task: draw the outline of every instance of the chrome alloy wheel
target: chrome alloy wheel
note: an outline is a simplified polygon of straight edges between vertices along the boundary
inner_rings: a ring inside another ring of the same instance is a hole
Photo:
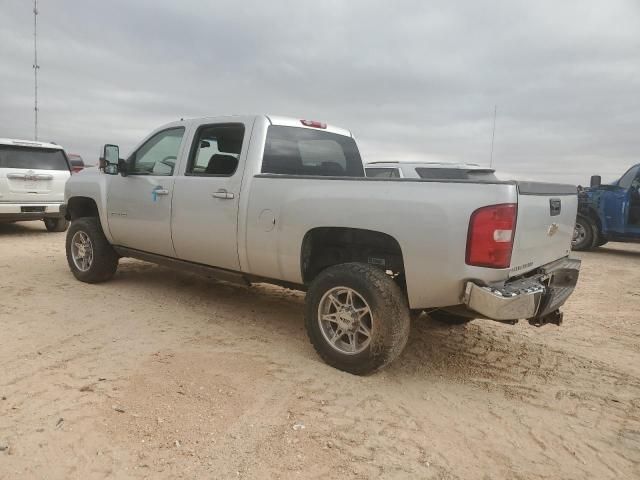
[[[342,354],[355,355],[365,350],[370,344],[373,325],[373,317],[371,309],[363,297],[354,290],[347,287],[334,287],[325,293],[319,303],[317,316],[320,328],[324,337],[331,346]]]
[[[90,269],[94,259],[93,246],[89,237],[84,231],[77,231],[72,238],[71,245],[71,251],[74,264],[78,270],[85,272]]]
[[[585,227],[580,223],[576,223],[575,226],[572,241],[572,245],[575,246],[580,244],[584,242],[587,235],[587,233]]]

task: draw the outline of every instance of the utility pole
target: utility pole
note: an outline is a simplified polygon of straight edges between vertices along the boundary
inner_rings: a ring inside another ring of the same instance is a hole
[[[497,109],[497,105],[495,105],[494,108],[493,128],[492,135],[491,147],[490,160],[490,168],[492,168],[493,157],[494,145],[495,133],[496,123]]]
[[[33,65],[34,73],[34,140],[38,140],[38,71],[40,67],[38,64],[37,49],[37,17],[38,13],[37,4],[37,0],[34,0],[34,6],[33,10],[34,16],[34,61]]]

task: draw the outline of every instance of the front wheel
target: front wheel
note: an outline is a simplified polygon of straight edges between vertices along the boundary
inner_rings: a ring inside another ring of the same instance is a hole
[[[578,214],[576,221],[572,242],[572,250],[581,251],[591,249],[593,245],[593,240],[596,233],[594,224],[588,218]]]
[[[383,271],[367,264],[357,263],[347,263],[330,267],[319,274],[309,287],[306,298],[305,326],[310,340],[316,351],[326,363],[338,369],[357,375],[369,374],[391,363],[403,350],[408,339],[410,326],[409,310],[404,294],[398,285]]]
[[[43,221],[48,232],[63,232],[68,228],[69,222],[63,217],[56,218],[45,218]]]
[[[99,220],[93,217],[82,217],[72,222],[66,236],[66,252],[68,264],[73,274],[78,280],[88,283],[97,283],[109,280],[116,272],[119,257],[104,235]]]

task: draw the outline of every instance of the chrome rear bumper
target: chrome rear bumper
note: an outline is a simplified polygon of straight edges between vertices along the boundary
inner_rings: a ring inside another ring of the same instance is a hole
[[[503,321],[526,319],[531,320],[540,319],[558,310],[562,306],[573,291],[578,279],[581,261],[567,257],[541,267],[535,275],[506,282],[503,286],[483,286],[471,281],[467,282],[463,299],[463,303],[469,308],[488,318]]]

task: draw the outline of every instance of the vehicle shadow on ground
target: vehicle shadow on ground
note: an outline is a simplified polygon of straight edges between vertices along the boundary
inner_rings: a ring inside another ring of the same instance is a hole
[[[49,234],[44,225],[41,221],[34,221],[32,222],[0,223],[0,236],[19,235],[34,235]]]
[[[280,348],[303,358],[316,358],[304,328],[304,293],[264,284],[257,284],[247,287],[216,281],[150,264],[128,261],[122,264],[117,275],[111,283],[132,293],[160,299],[173,298],[198,316],[211,316],[210,323],[234,331],[240,336],[254,337],[257,329],[269,337],[272,348]],[[436,321],[424,314],[413,322],[409,341],[402,355],[388,370],[400,378],[432,376],[463,380],[470,377],[519,383],[525,375],[548,376],[557,365],[559,354],[531,341],[517,332],[513,327],[486,320],[477,320],[465,325],[450,326]],[[186,318],[174,320],[181,322],[194,321]],[[272,335],[279,331],[288,333],[285,335]],[[209,333],[205,329],[200,332],[205,336]],[[287,342],[287,345],[278,346],[278,342]]]
[[[595,254],[603,254],[612,255],[620,257],[635,258],[640,258],[640,250],[623,249],[625,247],[618,248],[606,246],[602,246],[591,251],[590,253]]]
[[[109,282],[127,289],[131,293],[154,297],[161,301],[177,301],[199,316],[211,316],[211,322],[226,322],[228,317],[237,317],[265,324],[265,328],[269,328],[268,322],[287,329],[298,323],[299,329],[294,329],[296,334],[300,329],[302,339],[304,335],[303,314],[304,296],[301,292],[265,284],[253,284],[249,287],[220,281],[143,262],[126,260],[121,262],[116,275],[113,280]],[[235,321],[233,325],[242,325]]]

